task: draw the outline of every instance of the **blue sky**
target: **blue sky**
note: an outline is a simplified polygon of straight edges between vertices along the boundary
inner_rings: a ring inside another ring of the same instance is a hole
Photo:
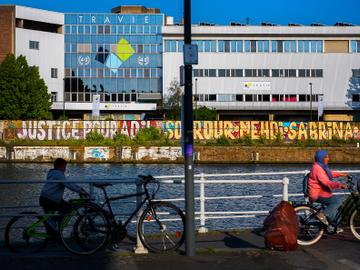
[[[246,18],[250,17],[250,24],[258,24],[264,21],[280,24],[286,24],[290,22],[308,25],[312,22],[318,22],[331,25],[338,21],[343,21],[355,24],[360,25],[360,0],[299,0],[295,1],[285,0],[258,0],[254,1],[232,0],[225,1],[213,0],[192,0],[193,10],[193,22],[212,22],[218,24],[227,24],[232,21],[241,22],[245,22]],[[28,6],[62,12],[110,12],[111,8],[120,5],[144,5],[150,7],[156,7],[160,8],[162,12],[170,16],[174,16],[177,22],[182,17],[183,11],[183,0],[128,0],[124,1],[104,0],[75,0],[71,1],[67,0],[0,0],[0,4],[15,4]]]

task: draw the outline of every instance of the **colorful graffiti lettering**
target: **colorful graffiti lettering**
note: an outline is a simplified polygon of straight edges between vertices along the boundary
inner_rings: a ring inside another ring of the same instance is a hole
[[[194,121],[194,139],[199,140],[210,140],[217,139],[224,136],[230,139],[238,139],[248,136],[255,140],[261,138],[269,139],[282,138],[285,140],[302,140],[311,139],[315,140],[350,139],[360,139],[360,124],[353,122],[302,122],[298,121],[288,122],[262,121]],[[134,137],[140,129],[151,127],[155,127],[161,129],[170,139],[177,140],[181,139],[181,121],[132,121],[122,120],[120,121],[0,121],[0,135],[3,140],[54,140],[85,139],[92,132],[97,132],[101,134],[106,138],[112,138],[118,134],[123,134],[130,137]]]

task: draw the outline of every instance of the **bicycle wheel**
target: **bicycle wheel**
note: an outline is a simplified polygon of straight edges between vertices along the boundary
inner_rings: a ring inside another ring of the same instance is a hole
[[[184,241],[185,237],[184,231],[185,217],[183,213],[179,208],[172,204],[167,202],[159,202],[147,207],[140,217],[139,222],[138,230],[141,242],[149,250],[157,253],[176,250],[181,246]]]
[[[320,240],[324,232],[324,230],[321,225],[321,221],[318,219],[316,210],[308,206],[302,205],[304,206],[299,206],[294,208],[298,219],[298,229],[299,229],[297,242],[300,245],[306,246],[314,244]]]
[[[12,218],[7,225],[5,231],[5,244],[11,251],[21,253],[33,253],[37,252],[41,250],[46,246],[49,236],[47,232],[46,228],[42,221],[44,217],[37,216],[35,212],[24,213],[22,216],[17,216]]]
[[[81,203],[73,206],[64,216],[61,222],[60,229],[60,237],[66,249],[74,254],[83,255],[88,255],[94,253],[104,247],[108,240],[110,229],[109,222],[104,211],[95,204],[89,203]]]
[[[351,231],[355,237],[359,240],[360,240],[360,211],[359,209],[355,209],[352,213],[350,217],[350,223],[349,221]]]

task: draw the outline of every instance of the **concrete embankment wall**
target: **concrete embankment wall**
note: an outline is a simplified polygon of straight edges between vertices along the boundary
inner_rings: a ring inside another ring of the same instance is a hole
[[[16,146],[14,147],[0,147],[0,162],[51,162],[56,158],[60,157],[72,162],[97,162],[144,163],[180,163],[183,161],[181,147],[123,147],[119,146],[115,147],[104,147],[96,146],[92,147],[74,146],[61,146],[57,147],[45,146]],[[200,146],[196,148],[195,159],[200,163],[312,163],[315,151],[319,148],[283,147],[250,147],[240,146],[222,147]],[[360,164],[360,149],[353,147],[330,147],[326,148],[331,156],[331,163]]]

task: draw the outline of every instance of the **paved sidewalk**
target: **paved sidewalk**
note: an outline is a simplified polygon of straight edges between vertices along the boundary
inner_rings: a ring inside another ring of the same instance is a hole
[[[214,232],[204,235],[198,235],[196,243],[197,247],[197,257],[187,257],[183,255],[183,248],[179,253],[163,254],[134,255],[132,251],[133,243],[125,241],[117,251],[107,250],[91,256],[74,256],[65,251],[62,247],[52,245],[44,251],[31,256],[21,256],[12,254],[4,249],[2,244],[0,250],[0,269],[5,270],[28,270],[32,269],[41,270],[58,270],[75,269],[79,270],[148,269],[196,270],[229,269],[279,269],[283,270],[296,269],[360,270],[360,241],[356,240],[347,230],[343,235],[329,236],[313,246],[299,249],[293,252],[277,252],[264,249],[264,240],[260,233],[253,231],[248,230],[237,232]]]

